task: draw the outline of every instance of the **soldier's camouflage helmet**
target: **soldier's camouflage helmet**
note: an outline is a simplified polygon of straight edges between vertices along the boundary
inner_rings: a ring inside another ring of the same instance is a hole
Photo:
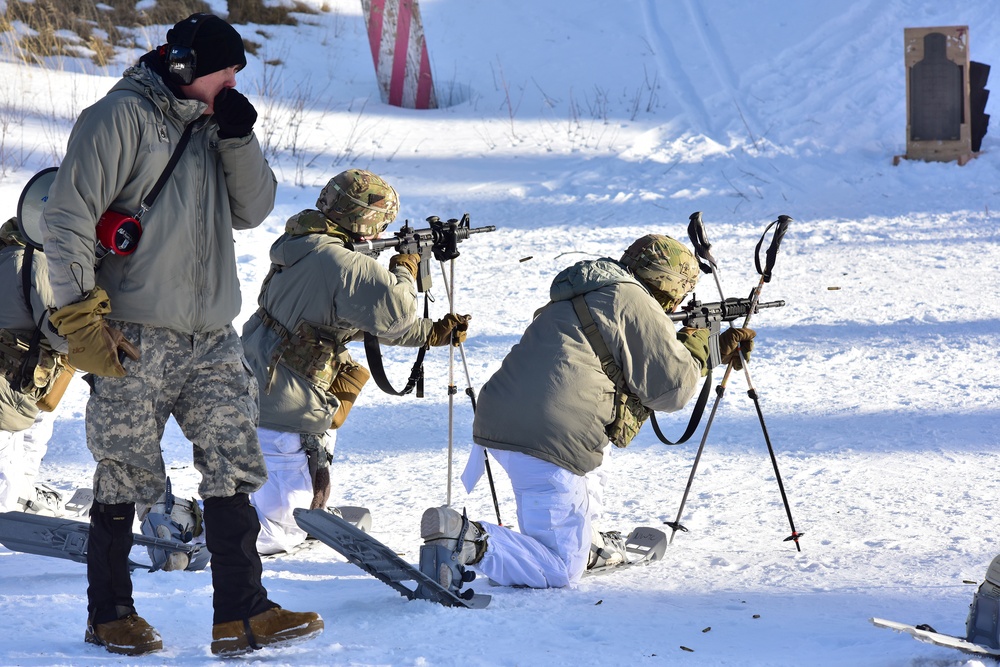
[[[5,245],[11,245],[26,246],[25,241],[19,227],[18,222],[16,217],[12,217],[0,226],[0,244]]]
[[[368,171],[357,169],[349,169],[333,177],[323,189],[315,205],[332,222],[355,237],[378,236],[396,217],[399,207],[398,195],[394,189],[380,177]]]
[[[699,266],[692,252],[682,243],[665,235],[649,234],[638,239],[626,250],[620,261],[625,266],[647,287],[666,313],[672,312],[695,286],[699,276]]]

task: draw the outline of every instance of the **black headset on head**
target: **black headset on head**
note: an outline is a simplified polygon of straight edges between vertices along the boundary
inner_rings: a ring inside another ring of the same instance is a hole
[[[188,18],[181,26],[191,26],[184,37],[178,40],[176,44],[168,43],[165,61],[168,77],[175,83],[179,85],[190,85],[195,78],[197,59],[197,55],[193,47],[194,40],[200,27],[208,18],[212,18],[214,14],[200,13]],[[174,28],[174,32],[179,32],[178,28]]]

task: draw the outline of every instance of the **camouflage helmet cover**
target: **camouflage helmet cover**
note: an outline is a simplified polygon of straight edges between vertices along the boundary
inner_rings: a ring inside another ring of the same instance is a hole
[[[394,189],[380,177],[368,171],[357,169],[349,169],[333,177],[323,189],[315,205],[330,221],[356,237],[376,236],[387,228],[397,215],[399,207],[398,195]]]
[[[650,234],[635,240],[622,256],[620,262],[630,270],[650,291],[666,312],[672,312],[695,286],[699,276],[699,266],[692,252],[683,243],[664,235]]]

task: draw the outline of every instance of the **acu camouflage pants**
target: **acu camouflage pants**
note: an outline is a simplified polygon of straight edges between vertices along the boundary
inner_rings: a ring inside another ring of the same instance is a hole
[[[253,493],[268,477],[256,433],[258,417],[258,390],[256,381],[244,358],[240,340],[232,325],[210,333],[184,334],[164,328],[109,321],[142,351],[140,361],[124,360],[127,375],[123,378],[93,377],[93,387],[86,411],[87,442],[97,465],[94,477],[95,500],[102,503],[154,503],[164,491],[166,473],[160,445],[167,420],[172,414],[186,437],[193,443],[193,464],[202,476],[198,491],[202,498],[231,496],[237,493]]]

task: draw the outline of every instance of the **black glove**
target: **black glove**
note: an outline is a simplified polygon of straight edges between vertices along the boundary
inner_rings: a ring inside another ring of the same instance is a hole
[[[234,88],[224,88],[213,101],[214,115],[219,127],[218,134],[220,139],[243,137],[250,134],[257,119],[257,112],[248,99]]]

